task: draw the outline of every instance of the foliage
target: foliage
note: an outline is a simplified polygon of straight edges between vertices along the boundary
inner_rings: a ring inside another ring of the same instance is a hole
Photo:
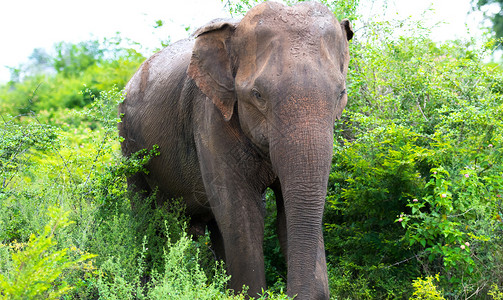
[[[225,270],[217,263],[217,274],[213,278],[212,282],[208,283],[207,277],[198,262],[199,254],[197,250],[194,256],[190,252],[191,240],[187,237],[186,233],[182,233],[181,237],[175,244],[168,239],[168,253],[164,254],[165,259],[164,274],[160,274],[154,273],[152,283],[153,287],[149,292],[149,298],[164,299],[168,297],[172,299],[216,299],[225,295],[223,292],[230,276],[225,275]]]
[[[102,41],[94,40],[73,44],[61,42],[56,44],[53,51],[55,54],[51,55],[42,49],[35,49],[29,64],[20,66],[13,71],[14,76],[10,82],[0,87],[0,113],[24,114],[34,111],[47,110],[52,111],[64,107],[68,108],[83,107],[91,102],[90,94],[82,92],[89,89],[94,96],[115,86],[121,90],[134,72],[145,58],[132,48],[125,48],[123,39],[117,37]]]
[[[38,149],[48,148],[54,142],[57,133],[57,129],[51,126],[42,124],[35,122],[30,122],[24,126],[16,123],[13,119],[6,120],[2,116],[2,123],[0,129],[0,141],[2,145],[0,152],[0,178],[1,180],[0,191],[4,191],[12,182],[14,178],[14,174],[21,168],[30,163],[30,152],[31,148]]]
[[[96,64],[103,56],[103,51],[100,47],[99,41],[86,42],[88,43],[83,42],[76,44],[62,42],[55,44],[56,56],[53,62],[54,69],[59,73],[63,73],[65,77],[77,75],[84,71],[91,66]]]
[[[473,0],[472,2],[479,10],[483,10],[487,7],[491,7],[491,6],[495,7],[495,12],[499,6],[499,13],[494,13],[490,14],[484,13],[485,17],[491,21],[493,30],[497,38],[503,38],[503,16],[500,9],[503,9],[503,0]]]
[[[499,285],[493,284],[491,287],[490,292],[489,290],[488,295],[492,297],[492,299],[496,300],[500,300],[503,299],[503,292],[501,292],[498,286]]]
[[[445,300],[441,293],[437,289],[434,283],[434,280],[439,281],[438,275],[434,277],[432,276],[427,276],[426,279],[418,278],[415,280],[413,282],[414,291],[410,299],[414,299],[437,300]]]
[[[403,298],[413,292],[404,288],[412,278],[440,273],[440,287],[445,291],[445,296],[454,298],[486,293],[486,282],[501,281],[501,257],[496,249],[501,248],[501,216],[502,167],[501,144],[503,100],[501,94],[502,76],[500,68],[484,62],[494,49],[494,41],[481,42],[473,40],[435,43],[428,39],[428,31],[420,24],[407,30],[407,36],[400,36],[395,29],[405,26],[403,20],[395,23],[381,22],[369,22],[351,44],[352,59],[348,76],[348,92],[350,99],[342,120],[336,124],[336,141],[325,218],[327,259],[332,267],[330,284],[333,292],[341,297],[360,298]]]
[[[63,212],[54,207],[49,209],[50,221],[39,235],[31,234],[29,240],[26,244],[14,243],[7,246],[0,244],[1,246],[10,248],[11,256],[10,266],[4,276],[0,271],[0,295],[2,299],[57,299],[63,295],[67,294],[72,288],[65,280],[62,275],[66,270],[73,268],[84,268],[81,263],[94,257],[95,255],[79,252],[75,245],[70,248],[57,249],[57,243],[54,239],[57,232],[67,227],[71,223],[68,219],[68,212]],[[4,266],[9,263],[3,262]]]

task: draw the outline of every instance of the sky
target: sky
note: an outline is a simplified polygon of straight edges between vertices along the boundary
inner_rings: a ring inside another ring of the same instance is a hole
[[[16,67],[25,62],[36,47],[50,50],[56,42],[75,42],[98,38],[113,37],[119,31],[122,37],[126,37],[141,44],[146,53],[160,46],[160,40],[165,40],[169,37],[172,42],[184,38],[189,34],[184,29],[190,25],[191,32],[214,18],[229,17],[221,0],[144,0],[140,1],[122,0],[88,0],[84,1],[68,0],[21,0],[11,1],[3,0],[0,7],[0,82],[7,82],[11,76],[8,67]],[[426,16],[427,24],[445,23],[432,33],[432,37],[438,41],[467,36],[467,27],[472,35],[478,35],[482,18],[480,14],[468,14],[471,7],[470,0],[388,0],[385,12],[380,7],[379,2],[384,0],[360,0],[361,3],[374,2],[374,5],[362,5],[363,20],[374,18],[421,18],[422,13],[428,10]],[[160,29],[154,29],[155,20],[163,20],[166,24]]]

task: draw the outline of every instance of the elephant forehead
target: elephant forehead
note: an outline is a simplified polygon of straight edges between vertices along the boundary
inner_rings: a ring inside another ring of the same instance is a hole
[[[248,19],[250,23],[257,23],[270,21],[275,19],[284,23],[294,24],[292,22],[305,23],[307,18],[311,19],[309,21],[326,19],[330,20],[335,19],[331,11],[325,6],[317,2],[305,2],[292,6],[287,6],[283,4],[275,2],[265,2],[251,9],[245,16],[243,20]]]
[[[303,33],[308,32],[320,35],[324,33],[333,31],[336,21],[332,13],[324,6],[315,2],[304,3],[290,7],[274,2],[267,2],[251,10],[241,22],[250,26],[248,28],[258,31],[263,31],[284,32],[289,34],[297,32]]]
[[[324,6],[318,3],[307,3],[290,7],[274,2],[267,2],[258,6],[250,11],[241,22],[238,27],[240,34],[243,38],[256,44],[259,48],[263,45],[269,45],[271,40],[279,41],[294,57],[304,54],[314,54],[319,51],[321,43],[335,45],[336,39],[342,38],[342,33],[332,13]]]

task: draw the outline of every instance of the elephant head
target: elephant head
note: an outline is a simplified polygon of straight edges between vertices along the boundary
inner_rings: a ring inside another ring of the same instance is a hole
[[[349,22],[345,20],[339,23],[326,7],[318,3],[304,3],[291,7],[272,2],[266,2],[251,9],[240,22],[217,21],[195,32],[196,40],[188,72],[199,88],[216,106],[225,122],[237,117],[242,131],[270,162],[273,170],[279,180],[284,201],[286,223],[288,278],[288,291],[289,295],[298,294],[300,298],[328,298],[326,266],[322,233],[322,217],[333,148],[333,121],[340,117],[347,101],[345,84],[349,60],[348,42],[353,35]]]

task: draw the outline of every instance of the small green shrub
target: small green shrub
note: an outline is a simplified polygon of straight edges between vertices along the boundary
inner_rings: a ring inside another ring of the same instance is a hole
[[[503,300],[503,292],[501,292],[498,286],[499,285],[493,284],[490,289],[488,293],[488,295],[492,297],[492,299],[497,300]]]
[[[462,206],[464,209],[466,204],[453,202],[453,195],[449,190],[450,182],[445,178],[450,176],[446,170],[440,167],[432,169],[432,179],[426,184],[425,188],[431,190],[432,193],[420,200],[414,198],[407,206],[411,207],[411,215],[401,214],[397,220],[408,230],[404,238],[411,246],[418,242],[427,251],[429,260],[433,261],[438,254],[444,261],[444,265],[447,269],[456,268],[460,268],[461,262],[468,277],[473,274],[475,263],[470,255],[470,244],[467,240],[476,240],[483,241],[488,239],[483,236],[479,237],[463,228],[462,224],[452,217],[452,213],[459,209],[456,205]]]
[[[154,299],[163,299],[167,298],[174,299],[216,299],[223,298],[227,295],[225,288],[231,276],[225,275],[225,270],[222,265],[217,263],[213,279],[210,283],[205,273],[201,268],[199,264],[199,250],[195,254],[191,252],[192,242],[184,231],[178,241],[172,242],[168,237],[164,255],[164,274],[154,273],[152,277],[151,288],[148,293],[148,297]],[[169,234],[168,226],[166,222],[167,234]]]
[[[427,276],[426,279],[418,278],[414,280],[412,284],[414,289],[411,299],[435,300],[445,300],[441,292],[440,293],[434,283],[434,280],[439,281],[438,274],[434,277],[430,276]]]
[[[13,243],[8,246],[11,250],[11,258],[12,262],[7,270],[0,270],[0,297],[4,299],[56,299],[70,292],[72,288],[65,279],[63,273],[69,269],[82,268],[82,262],[95,257],[95,255],[82,253],[82,254],[70,255],[70,251],[77,252],[76,247],[58,249],[55,239],[55,235],[64,228],[71,224],[68,218],[69,212],[63,212],[59,209],[52,207],[49,211],[50,221],[39,235],[31,234],[29,241],[25,244]]]

